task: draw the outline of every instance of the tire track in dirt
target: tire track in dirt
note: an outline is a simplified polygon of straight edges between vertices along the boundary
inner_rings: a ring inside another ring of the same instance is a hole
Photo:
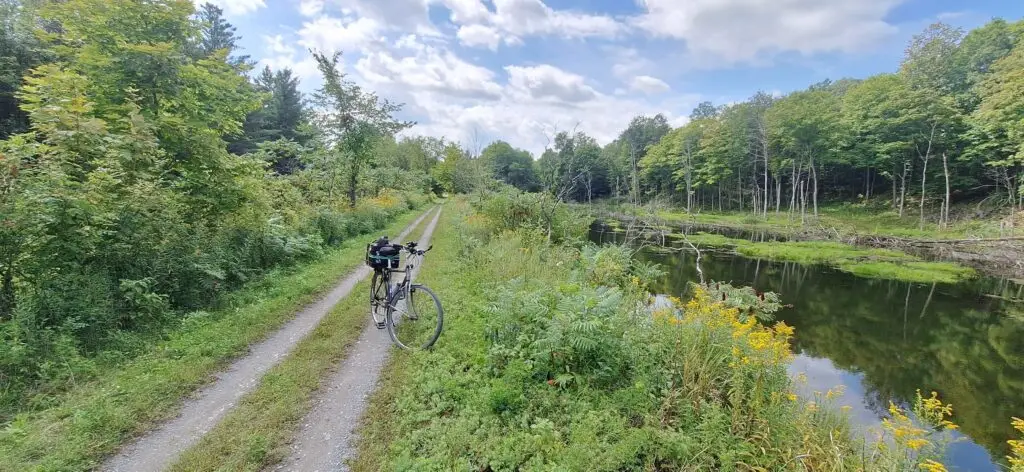
[[[348,471],[346,461],[355,453],[357,438],[356,428],[367,407],[369,396],[375,389],[382,370],[391,352],[391,340],[387,333],[368,323],[358,340],[337,370],[322,388],[310,411],[306,416],[291,446],[292,453],[275,469],[281,471],[326,472],[331,471]],[[428,245],[441,213],[439,210],[424,232],[419,242],[420,247]],[[419,268],[415,267],[414,276]]]
[[[339,301],[348,296],[358,282],[370,274],[370,268],[363,264],[344,278],[321,299],[303,308],[294,317],[266,339],[251,346],[247,355],[235,360],[228,368],[218,374],[213,382],[197,391],[192,397],[185,401],[178,416],[147,432],[105,462],[101,470],[116,472],[154,472],[164,470],[172,464],[180,454],[196,443],[244,396],[255,388],[264,374],[287,356],[297,343],[311,332]],[[403,240],[435,209],[431,208],[406,227],[396,239]],[[432,229],[437,216],[428,229]]]

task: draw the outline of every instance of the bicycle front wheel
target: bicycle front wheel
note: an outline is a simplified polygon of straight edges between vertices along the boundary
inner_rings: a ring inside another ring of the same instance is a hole
[[[379,329],[384,327],[386,312],[386,306],[389,296],[389,278],[381,270],[375,270],[372,277],[370,288],[370,300],[371,316],[375,324]]]
[[[437,296],[428,288],[422,285],[415,284],[410,286],[407,290],[394,293],[388,303],[387,316],[387,329],[394,343],[403,349],[412,350],[428,349],[436,342],[442,330],[443,322],[443,311],[441,303]]]

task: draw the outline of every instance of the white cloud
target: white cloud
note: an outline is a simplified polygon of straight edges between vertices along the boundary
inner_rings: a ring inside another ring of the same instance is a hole
[[[308,80],[318,78],[319,74],[315,60],[307,54],[303,55],[301,59],[296,59],[296,51],[294,47],[290,46],[282,35],[277,35],[273,36],[263,36],[267,53],[259,62],[258,65],[269,67],[273,70],[279,70],[285,68],[291,69],[296,76],[303,80]]]
[[[391,51],[376,51],[362,57],[356,63],[355,68],[361,77],[372,84],[394,85],[407,91],[423,90],[451,97],[494,99],[498,97],[501,87],[493,80],[495,74],[489,69],[471,64],[460,59],[450,51],[426,45],[416,48],[415,54],[403,57],[395,57]]]
[[[492,50],[496,50],[502,39],[501,34],[495,29],[491,27],[478,24],[465,25],[460,27],[457,33],[457,37],[460,43],[468,47],[485,47]]]
[[[661,106],[633,98],[597,94],[591,100],[570,104],[551,101],[521,100],[513,91],[506,89],[500,99],[467,103],[454,102],[448,98],[428,93],[414,93],[412,104],[427,117],[419,125],[409,130],[409,134],[441,136],[464,142],[471,142],[473,130],[480,130],[487,136],[504,140],[515,146],[530,150],[537,158],[556,132],[577,129],[593,137],[602,145],[614,140],[635,115],[665,113],[672,123],[686,122],[680,114],[692,107],[698,101],[696,96],[679,96]]]
[[[266,44],[266,49],[272,54],[276,55],[293,53],[294,48],[286,44],[283,36],[279,34],[274,36],[262,36]]]
[[[693,95],[680,94],[658,100],[657,104],[646,101],[642,95],[626,92],[621,96],[602,93],[584,77],[549,64],[506,66],[507,80],[502,83],[491,70],[464,61],[442,46],[417,44],[415,37],[404,37],[400,51],[377,51],[357,61],[353,75],[366,82],[367,86],[390,99],[407,104],[406,114],[420,122],[406,134],[440,136],[466,143],[472,142],[475,130],[489,139],[501,139],[538,154],[557,131],[571,130],[576,126],[602,143],[613,140],[636,114],[665,113],[672,123],[685,122],[685,115],[701,98]],[[409,51],[404,57],[397,56],[401,51]]]
[[[664,93],[670,90],[671,88],[667,83],[657,78],[645,75],[633,77],[629,87],[634,91],[638,91],[650,95]]]
[[[299,4],[299,11],[301,15],[308,17],[313,17],[318,15],[323,12],[324,6],[324,0],[301,0]]]
[[[613,75],[620,78],[626,78],[646,69],[654,68],[655,64],[651,61],[641,56],[639,51],[633,48],[622,47],[618,46],[608,46],[603,48],[606,54],[610,56],[614,62],[612,69]]]
[[[597,92],[586,83],[585,79],[581,76],[567,72],[551,65],[545,64],[531,67],[511,66],[504,67],[509,75],[509,85],[512,92],[517,95],[557,103],[570,104],[587,101],[597,97]]]
[[[567,38],[578,38],[595,36],[610,37],[622,32],[623,26],[611,17],[571,11],[554,10],[539,0],[493,0],[497,11],[491,20],[504,30],[516,36],[535,35],[555,35]]]
[[[636,25],[655,35],[685,40],[689,51],[704,60],[713,60],[719,65],[753,61],[762,55],[786,51],[795,51],[807,55],[822,52],[854,52],[868,48],[896,32],[896,27],[886,22],[885,17],[893,8],[906,0],[699,0],[637,0],[646,13],[632,20]]]
[[[313,20],[305,22],[298,32],[299,39],[298,43],[305,48],[311,48],[328,52],[341,51],[349,52],[361,50],[380,40],[383,28],[381,24],[370,18],[362,17],[354,20],[350,17],[340,18],[322,16]]]
[[[194,3],[198,9],[202,4],[211,3],[223,9],[226,14],[234,16],[250,13],[266,7],[265,0],[194,0]]]
[[[539,154],[553,133],[577,127],[604,144],[614,139],[634,115],[665,113],[673,124],[682,121],[699,97],[682,94],[659,96],[656,102],[646,99],[646,95],[668,87],[653,76],[663,76],[655,63],[641,57],[638,51],[626,48],[607,54],[622,88],[616,92],[599,90],[602,83],[552,64],[512,63],[503,68],[488,68],[459,56],[450,48],[455,39],[464,46],[498,49],[502,42],[513,45],[528,37],[545,36],[569,38],[616,37],[625,32],[626,26],[615,18],[574,11],[554,10],[538,0],[384,0],[325,0],[323,9],[316,0],[304,0],[299,13],[310,14],[296,32],[264,35],[264,57],[259,63],[274,68],[289,67],[303,79],[304,89],[311,90],[320,78],[315,63],[304,49],[344,50],[348,77],[361,85],[393,101],[407,104],[403,117],[421,122],[407,133],[441,136],[469,143],[475,130],[487,137],[504,139],[515,145]],[[427,1],[448,7],[455,29],[443,36],[430,24],[425,5]]]
[[[479,0],[438,0],[445,6],[451,10],[451,21],[458,24],[469,24],[485,22],[491,14],[488,8]]]
[[[437,34],[436,30],[429,20],[428,0],[336,0],[344,13],[352,12],[363,18],[368,18],[374,20],[389,29],[420,34]]]
[[[432,0],[449,8],[451,12],[450,18],[453,23],[460,26],[458,37],[463,44],[470,47],[484,47],[494,50],[501,40],[510,45],[522,43],[522,37],[535,36],[554,36],[570,39],[594,37],[615,37],[625,31],[625,26],[610,16],[591,14],[577,11],[552,9],[541,0],[492,0],[495,9],[493,13],[481,0]]]

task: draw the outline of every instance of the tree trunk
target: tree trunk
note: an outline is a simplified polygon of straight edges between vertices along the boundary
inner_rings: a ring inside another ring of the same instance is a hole
[[[923,229],[924,223],[924,206],[926,194],[926,182],[928,162],[928,156],[923,160],[922,181],[921,194],[921,198],[919,204],[920,212],[919,229]]]
[[[738,172],[737,176],[738,184],[739,208],[739,212],[743,212],[744,207],[744,203],[742,187],[742,172]]]
[[[348,191],[349,205],[354,208],[356,204],[356,193],[358,181],[357,173],[354,168],[349,179]]]
[[[897,191],[896,166],[894,162],[894,166],[893,173],[891,178],[892,188],[892,207],[895,208],[898,206]]]
[[[801,178],[800,184],[801,204],[800,202],[801,212],[801,221],[802,225],[806,224],[806,188],[805,181]]]
[[[692,171],[691,162],[692,164],[690,153],[687,153],[687,161],[686,184],[687,206],[687,213],[691,212],[692,202]]]
[[[944,151],[942,155],[943,159],[943,166],[945,181],[945,198],[942,219],[942,226],[947,227],[949,223],[949,217],[951,198],[950,184],[948,164],[947,153]]]
[[[766,136],[763,140],[764,169],[763,182],[764,186],[763,195],[763,207],[762,216],[766,218],[768,209],[769,195],[768,179],[769,173],[768,165],[769,161],[769,154],[767,137]]]
[[[798,177],[796,161],[794,160],[792,164],[791,191],[791,195],[790,208],[789,212],[791,218],[796,208],[796,197],[798,182]]]
[[[899,216],[903,218],[904,212],[906,192],[906,176],[909,171],[910,167],[910,162],[905,160],[903,170],[900,177],[900,187],[899,210]]]
[[[816,170],[814,163],[813,154],[810,160],[810,169],[812,174],[813,182],[813,209],[815,218],[819,217],[818,216],[818,206],[817,202],[818,190],[818,180]]]
[[[722,191],[722,184],[721,179],[718,183],[718,198],[719,212],[723,212]]]
[[[920,215],[919,228],[923,230],[924,222],[924,206],[926,194],[926,185],[927,169],[930,158],[930,153],[933,143],[937,124],[933,122],[925,154],[921,156],[923,161],[921,199],[919,203]],[[920,157],[920,153],[918,149],[918,153]]]

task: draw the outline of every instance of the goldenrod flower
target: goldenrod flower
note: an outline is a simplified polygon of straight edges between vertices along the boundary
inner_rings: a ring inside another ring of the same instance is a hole
[[[910,448],[916,451],[929,444],[929,441],[921,438],[913,438],[906,441],[906,445]]]
[[[928,472],[948,472],[948,470],[942,463],[929,459],[919,464],[921,468]]]

